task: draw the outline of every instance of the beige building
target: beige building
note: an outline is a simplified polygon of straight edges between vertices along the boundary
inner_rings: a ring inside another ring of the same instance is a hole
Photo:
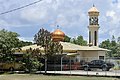
[[[96,59],[105,59],[105,54],[106,54],[108,50],[106,49],[100,48],[96,46],[90,46],[92,47],[86,46],[82,46],[70,43],[66,42],[60,42],[63,47],[63,53],[62,54],[69,56],[73,56],[73,60],[76,60],[80,62],[81,60],[90,61]],[[44,49],[41,47],[36,45],[36,44],[34,45],[33,45],[22,47],[20,52],[16,52],[16,54],[23,53],[25,53],[26,50],[31,48],[34,49],[40,49],[43,54],[44,54]]]

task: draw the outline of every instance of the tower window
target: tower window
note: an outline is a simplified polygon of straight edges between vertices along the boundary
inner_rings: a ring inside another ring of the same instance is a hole
[[[89,31],[89,43],[91,43],[91,31]]]
[[[95,39],[94,45],[97,46],[97,31],[95,31],[94,34],[94,41]]]

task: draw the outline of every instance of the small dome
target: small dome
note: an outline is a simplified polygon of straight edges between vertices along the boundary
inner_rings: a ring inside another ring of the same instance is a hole
[[[63,41],[65,36],[65,35],[61,30],[57,29],[55,31],[51,33],[53,41]]]
[[[99,12],[97,8],[93,5],[93,7],[89,9],[88,13],[89,11],[89,13],[92,12]]]

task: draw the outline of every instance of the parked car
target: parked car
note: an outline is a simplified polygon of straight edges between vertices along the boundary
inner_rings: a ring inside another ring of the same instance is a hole
[[[90,70],[93,68],[103,69],[101,70],[103,71],[109,71],[110,68],[114,67],[114,64],[106,62],[102,60],[93,60],[90,62],[86,63],[82,66],[85,71]]]

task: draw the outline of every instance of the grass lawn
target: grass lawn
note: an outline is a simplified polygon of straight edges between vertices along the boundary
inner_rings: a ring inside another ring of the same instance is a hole
[[[0,75],[0,80],[119,80],[119,79],[104,77],[94,77],[80,76],[50,76],[38,74],[4,74]]]

